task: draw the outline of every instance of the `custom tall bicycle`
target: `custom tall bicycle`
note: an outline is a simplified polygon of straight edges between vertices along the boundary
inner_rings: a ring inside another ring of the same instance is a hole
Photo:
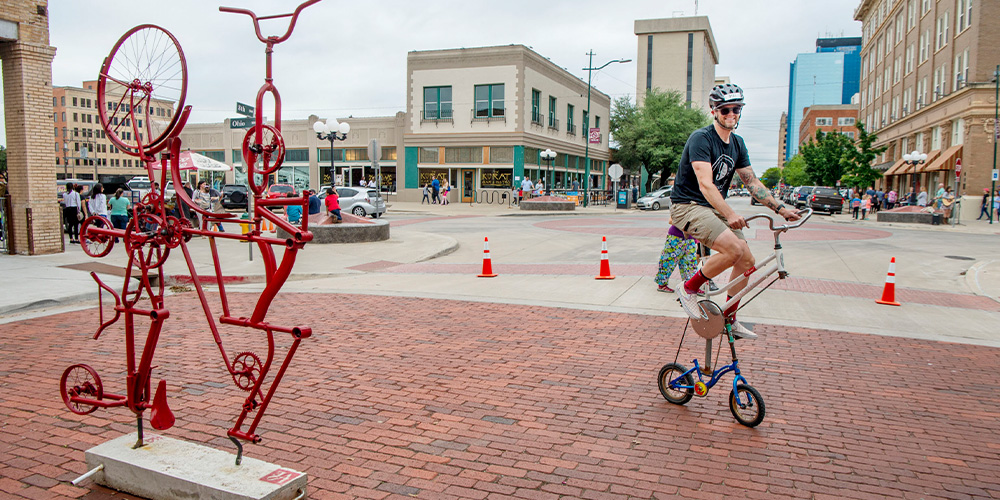
[[[99,216],[86,219],[81,230],[81,243],[86,254],[99,258],[109,254],[117,238],[123,240],[129,256],[121,296],[92,273],[101,294],[108,292],[115,300],[114,315],[107,319],[102,301],[96,338],[124,315],[127,370],[125,395],[106,392],[97,371],[85,364],[71,365],[63,374],[59,387],[64,402],[73,413],[88,414],[99,408],[126,406],[137,416],[138,447],[143,445],[143,413],[149,408],[151,427],[161,430],[171,428],[175,419],[167,404],[165,380],[161,380],[151,401],[152,362],[163,323],[170,315],[164,304],[163,266],[171,250],[180,246],[210,329],[235,387],[248,392],[227,435],[237,447],[237,466],[241,461],[244,441],[259,443],[261,438],[255,431],[302,339],[311,337],[311,327],[276,325],[265,320],[271,304],[289,276],[299,250],[312,239],[306,218],[296,227],[271,212],[273,206],[308,205],[308,197],[262,200],[264,188],[257,180],[268,178],[280,165],[285,151],[280,133],[280,98],[271,81],[270,57],[273,45],[288,38],[302,9],[320,0],[310,0],[300,5],[294,13],[260,18],[246,10],[220,8],[224,11],[251,14],[260,37],[258,19],[292,17],[284,37],[267,37],[266,82],[257,98],[258,119],[244,142],[244,158],[254,197],[252,225],[246,234],[220,233],[209,231],[213,224],[233,219],[234,214],[213,212],[199,208],[183,190],[175,191],[180,204],[201,215],[201,224],[194,228],[186,218],[167,211],[164,195],[169,164],[172,179],[179,182],[180,133],[191,110],[185,103],[187,75],[185,58],[178,42],[168,31],[153,25],[136,26],[120,39],[102,65],[98,81],[97,101],[101,123],[113,145],[143,162],[154,187],[134,209],[126,230],[112,229]],[[264,261],[266,284],[249,317],[236,315],[230,310],[216,238],[236,239],[257,244]],[[187,245],[193,235],[208,236],[222,311],[216,321]],[[219,323],[265,332],[267,341],[265,356],[248,351],[227,356],[219,330]],[[276,361],[275,333],[290,334],[292,341],[266,389],[264,384]],[[275,127],[262,125],[262,95],[271,91],[275,102]],[[140,355],[136,360],[136,319],[145,317],[151,322]],[[261,236],[261,223],[266,219],[291,235],[286,239]],[[285,247],[280,263],[276,260],[274,246]],[[160,169],[155,169],[155,153],[161,152]]]
[[[747,222],[759,218],[766,219],[774,238],[774,252],[741,275],[716,291],[707,292],[706,297],[725,293],[739,283],[745,282],[758,271],[767,266],[748,283],[746,287],[721,306],[707,297],[699,302],[701,313],[698,318],[690,319],[682,335],[674,361],[663,366],[658,374],[657,383],[662,396],[669,402],[680,405],[686,404],[695,395],[703,398],[729,371],[734,374],[729,400],[729,407],[736,420],[745,426],[754,427],[760,424],[765,416],[765,405],[762,395],[749,384],[739,369],[734,336],[725,321],[723,312],[773,275],[778,274],[771,282],[743,304],[741,308],[754,299],[778,279],[784,279],[789,275],[785,269],[780,236],[783,232],[799,227],[812,216],[812,208],[801,212],[804,216],[797,223],[774,226],[774,220],[766,214],[758,214],[746,218]],[[704,367],[694,358],[692,368],[688,369],[677,361],[687,329],[690,325],[698,335],[706,339],[706,359]],[[732,358],[730,363],[711,370],[712,340],[722,335],[727,338]]]

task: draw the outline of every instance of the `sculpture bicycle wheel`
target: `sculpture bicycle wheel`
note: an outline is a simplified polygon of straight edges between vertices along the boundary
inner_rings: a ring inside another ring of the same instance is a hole
[[[170,248],[159,234],[163,227],[163,222],[159,217],[152,214],[141,213],[129,220],[126,227],[124,241],[128,252],[139,251],[136,262],[142,269],[152,269],[160,266],[168,257]],[[148,252],[141,252],[143,246],[148,247]]]
[[[60,381],[60,392],[64,403],[70,411],[77,414],[84,415],[91,413],[96,410],[99,406],[71,401],[75,397],[82,397],[94,400],[101,400],[103,396],[103,387],[99,376],[94,369],[85,364],[77,364],[69,367],[64,371]]]
[[[280,132],[272,126],[263,125],[260,139],[256,137],[255,128],[251,127],[246,133],[243,141],[242,150],[246,165],[256,166],[258,159],[263,160],[263,167],[256,172],[267,176],[277,170],[282,164],[285,153],[285,145]]]
[[[102,65],[98,79],[97,106],[100,121],[109,138],[119,149],[133,156],[150,155],[164,148],[172,130],[176,126],[185,102],[187,79],[186,61],[180,45],[171,33],[157,26],[148,24],[134,27],[119,39]]]
[[[85,253],[90,256],[96,258],[102,257],[109,254],[114,244],[114,238],[110,235],[98,233],[92,229],[97,228],[111,229],[110,221],[98,215],[87,217],[83,223],[80,230],[80,243]]]

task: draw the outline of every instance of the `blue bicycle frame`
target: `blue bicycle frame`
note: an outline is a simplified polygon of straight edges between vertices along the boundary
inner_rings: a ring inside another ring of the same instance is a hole
[[[713,371],[712,375],[708,382],[704,382],[704,378],[697,359],[693,360],[693,367],[669,382],[669,387],[677,389],[693,390],[696,388],[692,385],[684,385],[682,382],[685,377],[695,372],[698,377],[698,381],[704,383],[709,390],[720,381],[723,376],[730,372],[735,374],[733,382],[733,392],[739,405],[743,405],[749,403],[740,400],[740,395],[737,389],[739,383],[748,384],[747,380],[741,375],[735,350],[735,342],[730,331],[729,333],[729,343],[732,355],[732,362]]]

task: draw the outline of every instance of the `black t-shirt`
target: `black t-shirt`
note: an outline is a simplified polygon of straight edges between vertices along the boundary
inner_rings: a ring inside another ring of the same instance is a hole
[[[750,167],[748,152],[742,138],[735,134],[731,134],[729,144],[725,143],[718,134],[713,124],[693,132],[685,144],[671,196],[672,203],[677,204],[695,203],[705,206],[711,206],[700,190],[697,178],[691,163],[697,161],[707,162],[712,165],[714,183],[724,198],[728,196],[728,189],[737,168]]]

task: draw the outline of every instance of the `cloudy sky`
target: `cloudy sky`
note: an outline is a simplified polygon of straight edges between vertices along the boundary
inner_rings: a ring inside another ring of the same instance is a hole
[[[633,20],[694,15],[708,15],[721,56],[715,74],[727,76],[746,90],[748,104],[738,132],[747,140],[753,165],[758,172],[776,164],[778,121],[787,104],[788,65],[799,52],[814,52],[816,37],[859,36],[861,24],[852,19],[860,0],[627,0],[615,3],[591,0],[523,1],[489,2],[466,0],[352,2],[325,0],[304,10],[290,39],[277,46],[273,57],[275,82],[282,95],[283,118],[370,116],[388,116],[405,109],[407,51],[523,43],[585,81],[588,50],[595,50],[595,67],[615,58],[636,58],[637,39],[633,32]],[[193,105],[192,123],[219,121],[235,115],[235,102],[252,103],[263,78],[263,44],[256,40],[249,17],[218,12],[219,5],[246,8],[263,15],[291,12],[299,4],[296,0],[224,0],[222,4],[200,0],[105,0],[101,1],[49,0],[51,43],[58,51],[52,67],[54,86],[80,86],[82,81],[96,79],[101,62],[119,37],[132,26],[152,22],[172,32],[182,45],[189,67],[188,104]],[[615,98],[635,94],[636,66],[616,63],[593,75],[594,86]],[[262,21],[264,34],[285,33],[286,19]],[[0,127],[0,143],[7,143]]]

